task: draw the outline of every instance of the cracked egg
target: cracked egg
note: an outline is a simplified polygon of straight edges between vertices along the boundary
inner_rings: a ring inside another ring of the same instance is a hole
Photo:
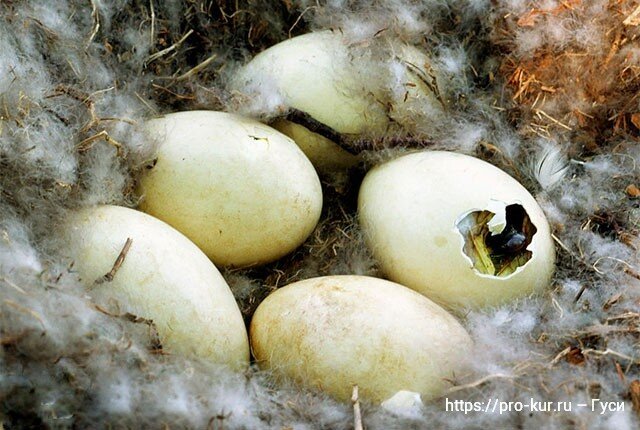
[[[424,151],[403,156],[372,169],[364,179],[359,196],[359,219],[367,241],[382,270],[389,279],[407,286],[448,307],[479,307],[499,304],[540,291],[549,285],[555,266],[555,250],[548,222],[533,196],[513,178],[495,166],[470,156],[442,151]]]

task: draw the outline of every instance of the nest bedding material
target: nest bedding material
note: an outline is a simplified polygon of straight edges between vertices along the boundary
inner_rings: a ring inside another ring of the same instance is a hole
[[[640,208],[638,197],[640,52],[638,41],[640,2],[632,0],[559,1],[551,0],[326,1],[124,0],[13,0],[0,3],[0,359],[0,420],[5,428],[129,427],[250,428],[348,428],[353,425],[353,409],[321,394],[274,382],[256,367],[241,374],[163,352],[149,322],[128,314],[113,314],[96,305],[79,281],[56,236],[56,227],[71,209],[102,203],[136,206],[135,183],[139,171],[153,161],[154,146],[136,131],[137,123],[159,114],[181,110],[212,109],[245,113],[266,121],[288,115],[276,95],[265,89],[261,97],[247,100],[226,89],[235,70],[255,54],[286,38],[314,30],[338,29],[367,53],[367,62],[384,54],[391,39],[413,44],[430,56],[447,83],[439,90],[448,110],[442,115],[422,105],[397,106],[403,126],[348,142],[361,159],[361,168],[323,176],[325,204],[320,224],[300,250],[266,267],[225,272],[247,323],[259,302],[277,287],[314,276],[337,274],[381,275],[362,240],[355,213],[358,184],[367,168],[415,148],[445,149],[475,155],[507,171],[536,195],[553,227],[558,252],[557,271],[552,285],[543,295],[461,316],[476,343],[472,373],[458,376],[444,398],[399,415],[367,403],[360,406],[366,428],[637,428],[640,409],[639,341],[640,311],[640,271],[638,263]],[[524,402],[572,402],[572,411],[450,412],[446,400]],[[363,69],[371,86],[402,94],[394,61],[379,61],[379,67]],[[624,411],[602,413],[578,406],[594,399],[624,404]]]

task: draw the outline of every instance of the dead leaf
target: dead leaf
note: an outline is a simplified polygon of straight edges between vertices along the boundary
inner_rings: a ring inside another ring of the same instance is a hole
[[[640,188],[634,184],[631,184],[626,187],[625,191],[628,196],[632,198],[636,198],[640,197]]]
[[[585,356],[583,355],[582,351],[579,347],[573,346],[575,347],[571,347],[570,351],[567,353],[566,358],[567,362],[574,365],[582,365],[585,361]]]

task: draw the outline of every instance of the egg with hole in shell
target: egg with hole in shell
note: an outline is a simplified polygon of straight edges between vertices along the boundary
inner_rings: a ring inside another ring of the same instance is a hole
[[[342,401],[350,400],[353,385],[358,385],[360,396],[368,401],[379,403],[391,398],[402,390],[420,393],[426,399],[439,396],[451,383],[446,381],[462,371],[470,354],[472,342],[467,332],[454,317],[427,298],[396,283],[366,276],[328,276],[300,281],[276,290],[259,305],[251,321],[250,334],[252,351],[261,368],[270,370],[279,378],[290,379],[308,388],[321,390]]]
[[[444,151],[423,151],[405,155],[380,165],[368,172],[361,186],[358,205],[359,221],[367,242],[382,270],[389,279],[407,286],[441,304],[452,308],[496,305],[541,291],[549,285],[555,266],[555,250],[549,225],[542,210],[532,195],[516,180],[495,166],[473,157]]]
[[[139,211],[122,207],[105,205],[88,208],[70,214],[62,228],[63,248],[74,261],[73,266],[88,289],[88,294],[100,305],[115,315],[131,315],[150,325],[150,333],[157,332],[157,340],[165,352],[194,356],[241,370],[248,366],[249,358],[248,336],[243,319],[231,290],[215,266],[191,241],[165,223]]]
[[[150,138],[158,141],[159,145],[156,159],[142,175],[139,188],[142,199],[140,209],[168,223],[189,238],[204,251],[214,263],[225,266],[244,267],[272,262],[289,253],[302,244],[314,229],[319,219],[322,206],[322,191],[318,176],[309,160],[291,139],[272,128],[254,120],[227,113],[208,111],[190,111],[170,114],[147,122],[145,128]]]

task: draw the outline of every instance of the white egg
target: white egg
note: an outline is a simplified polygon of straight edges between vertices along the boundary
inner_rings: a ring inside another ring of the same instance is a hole
[[[164,351],[199,357],[237,369],[243,369],[248,365],[249,347],[247,334],[243,319],[230,289],[218,270],[198,248],[184,236],[163,222],[136,210],[108,205],[89,208],[72,214],[63,227],[64,249],[74,261],[74,268],[88,288],[88,293],[98,303],[120,314],[128,313],[152,321]],[[128,239],[132,239],[128,249],[110,281],[103,278],[112,270]]]
[[[252,351],[260,367],[271,370],[277,377],[293,380],[304,386],[321,390],[342,401],[350,399],[353,385],[358,384],[360,396],[369,401],[379,403],[395,396],[398,391],[410,391],[420,393],[426,399],[439,396],[449,384],[448,380],[464,369],[472,346],[469,335],[453,316],[425,297],[400,285],[384,280],[361,276],[328,276],[296,282],[274,292],[261,303],[252,319],[250,333]]]
[[[227,266],[250,266],[274,261],[292,251],[305,241],[317,224],[322,206],[322,192],[319,179],[312,165],[295,143],[290,138],[259,122],[232,114],[208,111],[191,111],[171,114],[148,122],[146,128],[150,138],[160,141],[156,163],[141,177],[140,190],[143,198],[140,209],[168,223],[188,237],[205,252],[214,263]]]
[[[358,134],[371,127],[379,129],[387,122],[386,114],[381,104],[375,101],[375,94],[371,94],[367,79],[371,73],[366,70],[360,70],[353,62],[348,43],[340,32],[328,31],[320,31],[306,34],[289,39],[275,45],[260,53],[238,72],[231,82],[232,88],[243,92],[260,91],[261,87],[275,88],[284,105],[308,115],[314,120],[329,127],[338,133],[351,134]]]
[[[359,193],[359,220],[368,243],[383,271],[389,279],[407,286],[448,307],[478,307],[499,304],[540,291],[549,285],[555,266],[555,250],[549,226],[542,210],[528,191],[514,179],[500,169],[476,158],[450,152],[426,151],[403,156],[372,169],[365,177]]]
[[[234,76],[231,83],[232,89],[252,99],[271,97],[264,92],[275,92],[284,109],[294,109],[288,119],[282,119],[273,125],[295,140],[320,171],[338,170],[356,163],[357,159],[343,148],[342,138],[383,133],[390,125],[392,119],[400,122],[417,109],[442,110],[435,93],[437,89],[436,78],[428,67],[429,59],[416,48],[399,42],[370,49],[366,46],[353,45],[338,31],[319,31],[288,39],[260,53]]]

